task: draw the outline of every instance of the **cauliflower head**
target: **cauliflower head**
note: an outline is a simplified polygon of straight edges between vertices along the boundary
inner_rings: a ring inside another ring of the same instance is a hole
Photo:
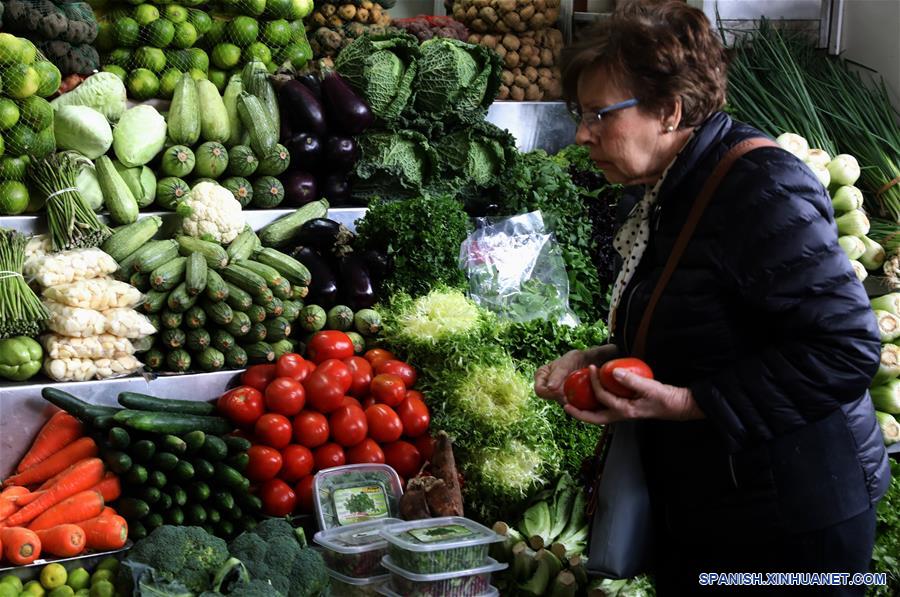
[[[183,218],[182,229],[186,235],[226,244],[234,240],[246,225],[240,204],[229,190],[213,182],[202,182],[193,187],[192,191],[178,207],[178,212]]]

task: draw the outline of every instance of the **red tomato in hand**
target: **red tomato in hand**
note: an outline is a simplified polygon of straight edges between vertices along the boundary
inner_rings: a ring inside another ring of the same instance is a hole
[[[398,405],[405,399],[406,393],[406,387],[402,379],[396,375],[388,374],[379,374],[374,377],[371,386],[371,393],[377,402],[383,403],[393,407]]]
[[[343,332],[339,331],[330,330],[315,333],[307,346],[307,353],[309,357],[314,363],[319,364],[329,359],[343,359],[348,358],[354,355],[353,343],[349,336]]]
[[[435,442],[434,438],[429,435],[423,435],[418,437],[414,440],[414,444],[419,451],[423,459],[427,461],[431,460],[434,452]]]
[[[300,412],[294,419],[293,424],[293,437],[295,442],[308,448],[314,448],[325,444],[328,440],[330,433],[330,429],[327,418],[323,414],[309,410]]]
[[[298,482],[295,487],[295,492],[297,496],[297,505],[301,513],[312,513],[314,508],[313,498],[314,480],[315,479],[314,475],[309,475]]]
[[[428,429],[430,422],[430,413],[428,408],[422,399],[417,396],[422,396],[418,392],[410,391],[407,395],[406,399],[398,405],[396,411],[402,423],[405,435],[412,438],[417,437],[425,433]]]
[[[277,377],[276,364],[262,364],[260,365],[254,365],[248,368],[241,376],[241,381],[242,385],[253,387],[263,393],[268,384]]]
[[[601,408],[601,404],[596,399],[591,385],[590,374],[590,369],[584,368],[575,371],[569,374],[564,383],[564,393],[568,403],[580,410],[595,410]]]
[[[385,461],[385,455],[378,443],[371,438],[367,438],[362,442],[357,445],[352,447],[347,450],[347,462],[350,464],[373,463],[383,464]]]
[[[314,467],[314,457],[312,452],[308,448],[301,445],[291,444],[284,448],[281,453],[283,464],[280,472],[279,477],[288,482],[293,483],[311,474]]]
[[[353,446],[361,442],[366,438],[368,431],[368,425],[365,412],[360,408],[356,406],[344,406],[331,413],[329,421],[333,440],[345,447]]]
[[[370,438],[382,443],[397,441],[403,434],[404,430],[404,426],[401,421],[401,417],[391,407],[384,404],[375,404],[365,410],[369,431]]]
[[[265,411],[263,397],[259,390],[250,386],[241,386],[225,393],[217,400],[217,407],[220,413],[237,426],[246,426],[253,425],[259,417],[263,415]]]
[[[286,483],[280,479],[271,479],[262,485],[259,492],[259,496],[263,503],[263,510],[266,514],[279,517],[286,516],[292,513],[296,506],[297,499],[294,490]]]
[[[316,370],[310,376],[304,384],[306,390],[308,403],[313,409],[323,413],[328,413],[340,407],[343,403],[344,393],[339,383],[327,375],[323,372]]]
[[[317,471],[344,465],[346,461],[345,453],[343,447],[336,443],[328,443],[321,446],[314,451],[315,466]]]
[[[276,477],[281,470],[283,465],[283,458],[279,451],[267,446],[259,445],[253,445],[247,452],[249,459],[246,469],[246,474],[247,478],[254,482],[262,482]]]
[[[321,363],[316,370],[326,375],[338,383],[341,388],[343,393],[347,393],[351,387],[353,380],[351,371],[347,364],[337,359],[329,359]]]
[[[265,392],[265,403],[269,411],[288,416],[294,416],[302,410],[305,404],[305,390],[301,383],[295,379],[290,377],[278,377],[270,383]]]
[[[352,376],[352,382],[348,394],[357,398],[362,398],[368,395],[373,375],[373,369],[371,364],[365,359],[361,357],[355,356],[342,361],[347,365]]]
[[[383,446],[385,458],[385,463],[394,468],[401,477],[408,478],[415,476],[418,473],[422,463],[422,457],[415,445],[401,440]]]
[[[619,383],[613,376],[613,372],[621,369],[645,378],[653,379],[653,373],[649,366],[643,361],[636,358],[627,357],[608,361],[601,366],[599,370],[599,376],[602,387],[611,393],[624,398],[634,398],[635,392]]]
[[[394,354],[389,351],[378,348],[371,349],[364,353],[363,358],[367,360],[374,368],[381,360],[390,360],[395,359]]]
[[[260,443],[279,449],[283,448],[289,444],[291,440],[293,430],[289,419],[283,415],[272,413],[267,413],[259,418],[256,423],[254,428],[256,437]]]
[[[307,366],[307,362],[301,355],[294,353],[284,353],[278,360],[276,364],[276,373],[278,377],[289,377],[300,382],[304,381],[309,373]]]
[[[400,377],[403,381],[407,389],[413,387],[417,379],[417,374],[414,368],[405,362],[393,359],[394,360],[381,360],[375,367],[376,374],[391,374]]]

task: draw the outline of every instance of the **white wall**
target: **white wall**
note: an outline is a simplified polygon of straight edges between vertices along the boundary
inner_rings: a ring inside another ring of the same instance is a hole
[[[846,58],[858,62],[876,70],[883,76],[891,94],[895,107],[900,110],[900,0],[845,0],[841,46],[843,54]]]

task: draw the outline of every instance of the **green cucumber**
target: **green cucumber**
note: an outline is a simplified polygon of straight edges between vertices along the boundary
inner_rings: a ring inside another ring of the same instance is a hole
[[[179,459],[176,455],[166,452],[157,452],[152,461],[153,466],[158,470],[168,473],[172,471],[178,463]]]
[[[142,500],[135,498],[125,497],[119,499],[116,504],[116,508],[117,512],[129,520],[136,519],[140,519],[146,516],[150,513],[150,508],[148,504]]]
[[[207,440],[201,452],[201,456],[211,461],[217,461],[222,460],[228,455],[228,449],[227,445],[223,439],[217,436],[212,435],[208,435]]]
[[[129,409],[144,411],[163,412],[174,414],[199,415],[209,415],[215,412],[215,404],[210,402],[171,399],[156,397],[134,392],[121,392],[118,396],[119,404]]]
[[[213,477],[215,472],[214,466],[207,460],[200,458],[191,459],[191,463],[194,469],[196,477],[202,479],[209,479]]]
[[[181,487],[177,485],[171,485],[167,488],[167,492],[172,499],[174,504],[179,507],[186,505],[188,498],[187,492]]]
[[[159,488],[148,486],[144,486],[139,493],[142,500],[151,505],[156,504],[160,500],[161,496],[161,492]],[[130,535],[130,528],[129,530],[129,537]]]
[[[247,452],[252,447],[252,443],[247,439],[242,437],[231,435],[227,435],[221,438],[225,443],[228,449],[228,453],[232,455],[239,453]]]
[[[221,434],[229,432],[232,428],[231,424],[225,419],[220,417],[193,415],[165,412],[142,412],[136,416],[129,418],[125,426],[141,431],[168,434],[183,434],[195,430],[199,430],[206,433]]]
[[[190,481],[195,475],[195,470],[192,464],[185,460],[180,460],[177,464],[172,473],[174,478],[180,481]]]
[[[123,427],[115,426],[108,430],[107,441],[112,448],[121,450],[126,448],[130,445],[131,441],[130,435],[128,433]]]
[[[213,502],[216,507],[224,511],[229,512],[235,508],[235,500],[231,493],[225,492],[216,492],[213,497]]]
[[[204,508],[198,504],[193,504],[186,509],[185,516],[185,520],[192,525],[201,525],[205,523],[207,519],[207,514]]]
[[[138,541],[147,537],[148,533],[147,529],[141,521],[130,521],[128,527],[128,537],[133,541]]]
[[[105,450],[103,453],[103,459],[109,469],[114,473],[120,475],[124,474],[130,470],[133,464],[132,458],[126,453],[116,450]]]
[[[135,460],[144,463],[149,463],[156,451],[156,447],[153,442],[145,439],[134,442],[134,443],[129,451]]]
[[[203,502],[211,498],[212,493],[208,484],[202,481],[195,481],[191,487],[191,497],[196,501]]]
[[[183,511],[180,507],[175,506],[165,511],[164,516],[165,523],[170,525],[181,526],[184,524],[185,518]]]
[[[183,435],[182,438],[186,444],[188,453],[195,454],[199,452],[199,451],[205,443],[206,439],[206,435],[203,431],[197,430],[193,430]]]
[[[243,337],[251,330],[251,322],[249,317],[244,313],[240,311],[234,311],[232,320],[224,326],[227,331],[236,337]]]
[[[157,470],[154,470],[149,472],[147,483],[149,486],[154,487],[161,489],[167,484],[168,480],[165,474],[161,471]]]
[[[226,462],[233,468],[238,471],[242,473],[245,471],[249,463],[249,455],[246,453],[242,453],[234,455],[228,458]]]
[[[162,527],[165,523],[161,513],[153,512],[146,516],[143,522],[144,526],[146,527],[147,531],[151,532],[157,528]]]
[[[41,389],[41,396],[46,400],[55,406],[64,410],[78,419],[86,423],[92,423],[94,419],[98,417],[114,415],[118,413],[119,409],[112,407],[93,405],[83,401],[68,393],[56,388],[46,386]]]
[[[147,482],[149,474],[147,468],[139,464],[133,464],[132,468],[125,475],[124,479],[129,485],[140,486],[144,485]]]
[[[167,434],[162,439],[162,447],[167,451],[174,454],[179,455],[186,453],[187,449],[187,444],[183,439],[171,434]]]

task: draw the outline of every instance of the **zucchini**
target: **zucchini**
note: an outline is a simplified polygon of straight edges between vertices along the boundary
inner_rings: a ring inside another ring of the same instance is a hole
[[[147,481],[149,474],[147,468],[139,464],[133,464],[132,468],[127,473],[124,478],[128,484],[136,486],[143,486]]]
[[[267,315],[264,306],[253,304],[244,311],[248,316],[252,324],[253,323],[261,323],[266,320]]]
[[[219,371],[224,365],[224,353],[214,348],[210,347],[205,349],[197,355],[197,362],[200,368],[204,371]]]
[[[145,439],[135,441],[130,450],[129,450],[133,457],[140,462],[146,463],[150,462],[156,451],[156,445],[152,442]]]
[[[159,489],[163,488],[167,484],[168,480],[165,474],[161,471],[157,470],[149,471],[148,477],[147,484],[152,487],[158,488]]]
[[[220,269],[224,267],[228,264],[228,256],[224,248],[216,243],[188,236],[181,235],[176,238],[176,240],[182,255],[188,256],[194,253],[200,253],[206,260],[209,267],[215,269]]]
[[[105,450],[103,454],[103,459],[107,467],[114,473],[119,475],[123,475],[131,469],[133,462],[130,456],[124,452],[116,450]]]
[[[282,300],[276,297],[272,297],[274,298],[263,306],[265,310],[268,318],[276,318],[282,315],[284,310]]]
[[[199,91],[195,80],[186,72],[176,84],[167,118],[167,131],[169,139],[175,144],[191,146],[197,143],[200,137],[201,127],[199,97]]]
[[[234,312],[230,306],[225,302],[214,302],[204,299],[201,303],[202,308],[206,311],[209,320],[219,325],[225,325],[232,321],[234,317]]]
[[[204,350],[210,346],[211,338],[209,333],[205,329],[199,328],[201,329],[191,329],[186,335],[186,340],[185,344],[187,349],[194,352],[199,352]]]
[[[174,454],[179,455],[186,453],[187,449],[187,445],[184,440],[174,435],[168,434],[162,438],[162,447],[166,450]],[[202,405],[207,403],[198,403]]]
[[[275,317],[264,322],[267,332],[267,339],[269,342],[282,340],[289,336],[291,331],[291,324],[284,317]]]
[[[228,120],[230,132],[228,141],[226,145],[231,147],[240,143],[244,133],[237,110],[237,101],[240,94],[244,90],[240,73],[234,73],[229,79],[223,94],[223,100],[228,116]]]
[[[275,297],[284,300],[289,300],[293,298],[293,290],[291,285],[286,279],[282,279],[281,283],[278,284],[272,287],[272,290]]]
[[[202,328],[206,325],[207,317],[205,312],[202,308],[195,306],[189,309],[185,312],[183,320],[186,327],[192,330]]]
[[[161,492],[159,488],[150,486],[144,486],[140,492],[140,497],[147,503],[152,505],[157,503],[161,497]],[[130,528],[129,530],[129,537],[130,535]],[[148,476],[149,479],[149,473]]]
[[[146,315],[147,319],[154,328],[154,329],[158,330],[162,329],[160,316],[159,313],[150,313]],[[154,340],[155,340],[155,336],[149,336]]]
[[[221,271],[223,279],[235,285],[244,290],[252,296],[257,297],[268,290],[266,282],[262,277],[238,264],[231,264]]]
[[[234,284],[225,282],[229,292],[228,293],[227,303],[234,309],[240,311],[245,311],[253,305],[253,297],[248,293]]]
[[[232,427],[226,419],[214,416],[187,415],[179,413],[161,412],[148,412],[141,413],[125,422],[126,426],[141,431],[154,433],[173,434],[180,434],[195,430],[199,430],[209,434],[224,434],[231,431]]]
[[[232,494],[227,492],[217,492],[213,497],[213,502],[216,507],[224,511],[229,512],[235,508],[235,500]]]
[[[178,526],[182,526],[186,520],[182,509],[176,505],[164,512],[164,519],[166,524]]]
[[[236,470],[232,467],[221,462],[218,462],[213,465],[215,470],[214,479],[219,483],[226,487],[233,489],[240,489],[244,486],[246,479]]]
[[[160,334],[159,337],[160,342],[167,348],[173,350],[179,349],[183,347],[185,343],[186,337],[185,333],[179,329],[167,329]]]
[[[162,311],[166,304],[169,293],[166,291],[150,290],[145,293],[145,299],[140,307],[143,312],[148,313],[156,313]]]
[[[186,289],[189,295],[195,296],[201,293],[206,287],[208,265],[205,258],[199,253],[192,253],[188,258],[185,273],[185,279]]]
[[[271,346],[271,345],[264,342],[257,342],[252,344],[242,346],[248,355],[248,361],[256,363],[274,362],[274,351]]]
[[[207,141],[212,141],[223,143],[229,139],[231,131],[228,115],[223,99],[215,85],[207,79],[197,80],[197,85],[200,109],[199,114],[201,125],[201,138]]]
[[[110,428],[107,435],[107,442],[112,448],[121,450],[126,448],[130,445],[131,441],[130,435],[128,433],[123,427],[115,426]]]
[[[255,250],[261,246],[260,241],[258,237],[251,227],[247,226],[229,245],[226,249],[230,262],[234,262],[249,259]]]
[[[227,299],[229,295],[229,290],[222,276],[217,272],[209,268],[208,273],[206,290],[205,294],[208,299],[214,302],[222,301]]]
[[[293,300],[300,302],[308,296],[309,292],[308,286],[297,285],[295,284],[292,288],[292,296]]]
[[[310,220],[327,217],[327,213],[329,205],[327,200],[323,199],[303,205],[291,214],[280,218],[262,228],[258,234],[263,247],[279,247],[289,244],[293,239],[303,224]],[[264,249],[254,254],[255,260],[278,269],[282,274],[287,275],[276,263],[266,260],[265,256],[261,257],[265,251]],[[308,286],[310,278],[308,269],[304,281],[302,275],[296,280],[288,279],[293,283]],[[303,274],[294,267],[295,273]]]
[[[247,314],[240,311],[234,311],[232,320],[223,327],[235,337],[243,337],[251,330],[251,321]]]
[[[179,256],[153,270],[150,275],[150,285],[154,290],[163,291],[169,291],[175,288],[184,278],[186,268],[187,258]]]
[[[157,452],[152,461],[153,465],[156,469],[167,473],[173,470],[180,460],[176,455],[166,452]]]
[[[134,272],[129,279],[129,284],[134,287],[143,292],[149,291],[150,287],[150,277],[148,273]]]
[[[215,470],[211,462],[201,458],[196,458],[190,461],[195,471],[195,477],[202,479],[209,479],[213,477]]]
[[[116,504],[116,509],[119,514],[130,520],[143,518],[149,514],[150,508],[148,504],[142,500],[135,498],[125,497],[119,499]]]
[[[249,331],[243,339],[244,342],[255,343],[264,341],[267,336],[267,329],[263,322],[252,323]]]
[[[169,353],[166,358],[166,364],[169,370],[176,372],[185,372],[189,370],[191,366],[191,359],[190,355],[186,350],[178,349]]]
[[[215,410],[215,404],[211,402],[184,400],[178,400],[156,397],[134,392],[121,392],[118,396],[118,403],[126,408],[141,411],[164,412],[175,414],[198,415],[211,415]]]
[[[275,354],[276,361],[284,354],[294,352],[294,348],[293,343],[288,339],[286,338],[273,343],[272,342],[272,347]]]
[[[105,240],[101,246],[102,250],[118,262],[120,262],[141,247],[155,236],[162,224],[162,219],[156,215],[144,217],[131,224],[117,228],[110,237]]]
[[[227,435],[221,438],[227,446],[228,453],[233,455],[236,454],[246,452],[253,446],[249,439],[233,435]]]
[[[208,484],[202,481],[195,481],[190,488],[192,498],[198,502],[203,502],[211,498],[212,493]]]
[[[258,296],[254,298],[254,303],[264,307],[269,307],[274,300],[275,299],[274,295],[270,289],[266,288],[266,290]]]
[[[194,430],[182,436],[182,438],[185,442],[187,446],[187,451],[192,454],[198,453],[199,451],[205,443],[206,439],[206,434],[202,431]]]
[[[97,158],[94,163],[98,183],[103,196],[105,206],[113,222],[117,224],[131,224],[137,221],[139,210],[138,203],[131,190],[122,178],[109,157],[104,155]]]
[[[281,316],[292,323],[299,317],[301,309],[303,308],[302,303],[294,300],[282,300],[283,311]]]
[[[267,286],[272,288],[280,284],[285,280],[279,272],[275,268],[252,260],[247,260],[238,262],[237,264],[261,276],[265,281]]]
[[[197,297],[190,296],[187,291],[185,282],[181,282],[169,295],[167,299],[167,305],[170,310],[176,312],[185,312],[196,303]]]
[[[183,321],[183,313],[175,312],[165,309],[160,315],[160,322],[162,327],[168,330],[174,330],[180,327]]]
[[[213,461],[219,461],[224,459],[228,453],[228,446],[222,438],[214,435],[209,435],[200,453],[206,459]]]
[[[264,109],[262,104],[258,98],[246,92],[241,92],[237,100],[237,109],[242,125],[249,134],[249,143],[254,152],[258,156],[268,155],[274,148],[278,140],[278,133],[271,119]]]
[[[225,353],[235,346],[235,338],[228,332],[220,329],[213,332],[211,336],[211,346]]]
[[[225,351],[224,352],[226,366],[230,368],[241,368],[246,367],[248,360],[247,353],[239,346],[233,346]]]
[[[137,271],[134,265],[139,261],[144,260],[145,256],[152,256],[168,249],[172,241],[164,240],[151,240],[144,244],[143,246],[119,263],[119,269],[116,273],[117,280],[127,281],[133,272]]]
[[[178,244],[174,241],[168,239],[163,241],[152,241],[160,244],[156,244],[152,250],[145,252],[132,263],[132,267],[135,271],[149,274],[158,267],[167,263],[178,257]]]
[[[195,475],[195,470],[192,464],[185,460],[180,460],[177,464],[172,473],[174,478],[180,481],[190,481]]]

